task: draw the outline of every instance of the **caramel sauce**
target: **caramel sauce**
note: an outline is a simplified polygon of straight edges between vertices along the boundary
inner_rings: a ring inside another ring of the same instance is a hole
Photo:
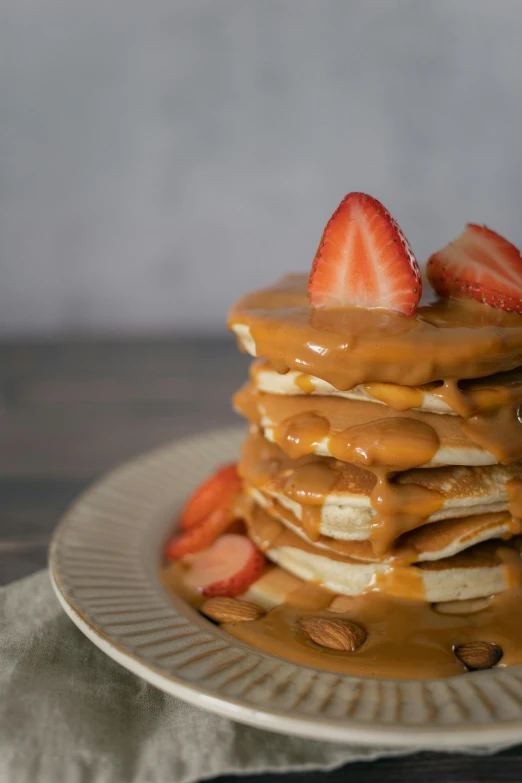
[[[445,379],[476,378],[511,369],[522,364],[522,333],[520,316],[464,299],[440,299],[422,306],[410,317],[382,309],[346,308],[313,309],[308,303],[306,275],[290,275],[270,288],[246,294],[232,309],[229,316],[229,326],[247,327],[254,342],[256,354],[278,364],[325,380],[339,390],[348,390],[359,384],[386,382],[407,386],[415,386]]]
[[[288,417],[274,429],[274,439],[286,452],[291,458],[298,458],[307,454],[314,453],[318,446],[329,433],[330,426],[328,421],[325,417],[313,412]]]
[[[364,385],[365,391],[377,400],[399,411],[418,408],[422,407],[424,399],[424,393],[422,389],[418,387],[414,387],[400,386],[396,384],[372,382]]]
[[[381,561],[366,592],[358,597],[336,596],[317,585],[301,584],[260,620],[223,626],[234,636],[272,654],[331,671],[382,677],[431,678],[463,673],[466,669],[453,653],[454,647],[472,640],[495,642],[504,652],[500,666],[522,663],[522,569],[519,540],[484,542],[450,558],[414,564],[419,548],[439,552],[452,542],[484,537],[488,529],[508,538],[520,532],[522,525],[522,477],[508,481],[509,512],[486,515],[470,524],[465,519],[426,524],[444,505],[444,481],[435,487],[413,477],[416,469],[442,465],[458,456],[464,461],[514,463],[522,459],[522,371],[522,316],[466,300],[441,299],[419,308],[412,318],[381,309],[347,308],[313,309],[307,301],[305,276],[290,276],[271,288],[247,295],[231,311],[229,323],[252,354],[268,360],[277,372],[297,371],[296,385],[305,397],[260,393],[251,384],[236,394],[235,405],[253,425],[239,467],[247,485],[258,489],[259,506],[245,500],[244,511],[250,537],[263,552],[287,546],[346,563]],[[501,567],[508,589],[471,614],[442,614],[426,602],[423,575],[442,569]],[[320,535],[324,499],[351,481],[356,494],[369,498],[372,508],[371,541],[339,541]],[[366,642],[355,653],[343,653],[319,647],[297,627],[304,616],[332,615],[359,622],[369,633]],[[316,378],[343,392],[360,386],[381,405],[331,396],[316,396]],[[422,412],[427,393],[441,400],[452,415]],[[270,495],[271,491],[299,504],[300,520]],[[305,538],[288,528],[298,525]],[[276,442],[268,445],[261,432]]]
[[[397,484],[394,473],[433,463],[440,445],[476,448],[490,452],[499,462],[508,463],[522,459],[522,418],[517,416],[518,402],[474,415],[470,418],[408,411],[398,417],[390,407],[386,409],[386,416],[382,418],[382,409],[370,403],[332,397],[294,398],[256,392],[251,385],[239,392],[247,401],[242,410],[260,420],[260,409],[277,425],[272,428],[274,439],[291,458],[313,454],[318,444],[327,437],[328,449],[332,457],[340,461],[357,463],[374,474],[376,480],[369,497],[375,513],[372,540],[376,554],[386,552],[400,535],[426,523],[431,515],[442,507],[444,498],[440,493],[420,486]],[[475,410],[465,400],[465,395],[453,384],[445,384],[441,393],[451,398],[451,404],[467,412]],[[312,541],[316,539],[321,516],[315,512],[307,514],[307,533]],[[314,467],[307,467],[307,478],[317,476],[326,481],[328,469],[318,467],[325,461],[319,458]],[[303,504],[306,493],[305,489],[292,498]],[[341,430],[342,421],[363,421]],[[297,408],[298,412],[285,419],[286,413]],[[321,492],[323,499],[327,492],[323,486]]]
[[[169,562],[160,572],[161,581],[167,589],[174,593],[192,607],[198,609],[204,601],[204,597],[197,591],[186,583],[184,578],[187,572],[187,566],[179,561],[177,562]]]
[[[448,380],[431,390],[432,395],[444,401],[452,410],[460,416],[466,418],[474,413],[475,409],[468,395],[463,392],[459,387],[457,381],[453,380]]]
[[[298,388],[305,394],[309,395],[315,393],[315,384],[313,379],[310,375],[304,374],[299,374],[295,379],[295,383]]]
[[[385,571],[379,571],[372,577],[371,588],[387,595],[402,598],[406,596],[411,599],[420,600],[425,599],[425,590],[420,569],[409,566],[391,563]]]
[[[522,520],[522,478],[514,478],[507,482],[506,487],[509,499],[508,508],[513,517]]]
[[[406,541],[390,553],[386,560],[379,558],[369,558],[370,562],[384,562],[388,565],[385,572],[380,567],[374,576],[371,587],[396,596],[420,598],[424,596],[421,574],[422,570],[438,570],[452,566],[464,568],[482,566],[491,567],[500,565],[495,542],[489,541],[450,558],[413,564],[414,550]],[[264,509],[251,502],[244,508],[248,534],[258,548],[265,552],[284,547],[301,550],[310,554],[324,557],[331,561],[359,566],[365,561],[361,556],[366,542],[352,542],[336,540],[321,536],[319,541],[326,549],[320,548],[302,538],[269,513],[270,507]],[[285,514],[283,509],[275,504],[275,509],[284,518]],[[502,551],[509,552],[512,548],[512,541],[509,546],[503,547]]]
[[[504,651],[499,667],[522,663],[522,597],[520,556],[512,548],[497,549],[510,575],[509,587],[504,593],[494,596],[483,610],[469,614],[441,614],[425,601],[395,596],[393,592],[397,583],[411,580],[412,595],[417,594],[416,577],[409,574],[413,569],[392,569],[375,580],[375,588],[359,596],[339,596],[317,585],[301,582],[292,576],[289,585],[299,584],[289,593],[283,590],[284,603],[276,605],[260,620],[222,625],[223,629],[236,638],[258,649],[304,665],[340,673],[366,676],[412,679],[448,677],[466,672],[466,667],[453,655],[454,646],[472,641],[495,642]],[[298,627],[299,620],[307,616],[346,618],[363,626],[367,632],[367,640],[357,652],[340,652],[317,646]],[[166,586],[197,610],[203,601],[202,595],[184,585],[185,567],[177,563],[164,568],[160,577]]]
[[[484,414],[477,414],[463,421],[462,428],[464,433],[475,443],[485,450],[491,453],[502,463],[510,463],[522,459],[522,413],[519,413],[520,407],[518,402],[513,405],[502,406]]]
[[[416,559],[415,554],[404,548],[404,533],[413,532],[430,523],[428,537],[432,531],[449,528],[451,521],[454,529],[456,520],[448,520],[442,528],[440,522],[435,529],[429,518],[444,506],[443,488],[451,478],[451,469],[442,468],[404,472],[394,476],[389,474],[386,468],[361,469],[355,465],[313,455],[308,455],[293,461],[277,445],[266,440],[256,429],[244,442],[239,469],[247,485],[260,489],[264,493],[281,493],[301,506],[303,517],[301,524],[310,540],[318,542],[322,508],[330,493],[347,492],[369,498],[377,512],[373,520],[373,545],[366,541],[350,542],[350,548],[357,547],[361,559],[375,559],[376,554],[407,560]],[[476,517],[477,526],[481,527],[483,518],[494,524],[501,518],[504,524],[509,523],[513,534],[518,532],[520,523],[517,518],[522,518],[522,478],[516,477],[506,482],[506,491],[509,497],[509,511],[513,518],[503,511]],[[286,518],[294,525],[301,523],[292,513],[272,500],[277,516]],[[479,472],[476,481],[481,481]],[[426,534],[419,537],[424,541]]]
[[[430,516],[443,507],[444,499],[441,493],[418,484],[399,484],[391,479],[387,470],[374,470],[378,479],[370,496],[371,503],[375,511],[375,516],[372,523],[372,531],[371,540],[374,551],[377,555],[381,555],[389,551],[398,538],[403,534],[418,528],[427,523]]]
[[[247,384],[234,396],[234,404],[237,411],[256,424],[269,421],[274,439],[289,455],[293,444],[293,438],[288,438],[287,431],[290,424],[292,430],[299,429],[301,455],[308,444],[310,454],[316,449],[320,434],[325,438],[330,453],[342,461],[357,462],[366,466],[377,464],[400,470],[427,464],[439,464],[437,454],[438,447],[458,448],[482,452],[482,446],[474,442],[464,430],[462,417],[404,409],[400,416],[391,408],[360,400],[348,400],[332,396],[296,397],[257,392],[253,384]],[[307,422],[313,413],[314,435],[307,438],[297,423],[301,417]],[[501,433],[496,434],[496,427],[491,427],[490,439],[498,451],[502,448]],[[522,443],[522,425],[512,435]],[[316,429],[316,417],[321,417],[321,430]]]
[[[419,561],[421,555],[439,553],[455,542],[459,551],[480,541],[503,537],[506,541],[522,532],[522,520],[512,517],[506,510],[438,521],[417,527],[399,537],[391,548],[380,554],[376,554],[372,542],[368,540],[350,540],[338,539],[319,533],[311,541],[321,549],[332,551],[356,561],[377,562],[392,562],[396,564],[411,564]],[[305,525],[288,509],[282,505],[274,498],[264,495],[260,501],[258,497],[254,498],[271,517],[287,526],[292,530],[301,531],[307,536]]]
[[[420,486],[399,486],[389,479],[389,468],[381,469],[390,463],[390,450],[393,454],[394,470],[405,470],[431,461],[438,448],[438,439],[432,428],[420,421],[399,418],[379,420],[354,427],[330,437],[329,450],[333,457],[344,462],[361,462],[376,474],[377,481],[370,497],[375,513],[372,536],[375,553],[380,554],[388,550],[398,536],[416,527],[431,514],[442,507],[443,499],[439,493]],[[329,431],[328,420],[311,413],[309,416],[297,416],[286,420],[274,430],[274,440],[292,457],[297,458],[314,451],[317,445]],[[322,511],[313,507],[304,510],[303,519],[305,531],[311,540],[317,540]],[[302,469],[308,479],[321,480],[324,474],[319,465],[312,463]]]
[[[339,673],[384,678],[420,679],[443,678],[465,673],[467,669],[456,657],[453,651],[454,646],[473,641],[495,642],[504,652],[499,667],[522,663],[522,588],[516,586],[493,598],[484,610],[467,615],[440,614],[424,601],[400,598],[373,591],[354,598],[342,597],[342,605],[347,611],[334,613],[325,608],[307,608],[286,603],[275,607],[260,620],[222,626],[233,636],[261,650],[304,665]],[[303,616],[344,617],[363,626],[368,634],[365,642],[357,652],[339,652],[318,646],[298,629],[298,622]]]
[[[521,557],[520,544],[517,545],[517,539],[514,539],[509,545],[499,546],[496,551],[496,555],[500,560],[502,565],[507,586],[510,588],[522,585],[522,561]],[[514,540],[515,546],[512,545]]]
[[[302,526],[306,536],[312,541],[317,541],[320,537],[321,508],[314,506],[303,506],[302,513]]]
[[[336,472],[326,460],[312,459],[296,467],[286,479],[282,488],[286,496],[300,504],[307,505],[322,506],[326,497],[334,488],[338,480]]]
[[[479,413],[484,413],[508,405],[520,405],[522,401],[522,367],[510,371],[497,373],[491,376],[475,379],[452,380],[433,382],[413,387],[390,383],[373,382],[364,384],[363,389],[376,400],[396,410],[421,409],[426,401],[426,394],[440,399],[448,408],[448,413],[454,413],[466,418]],[[294,382],[306,394],[311,394],[317,391],[314,377],[297,373]],[[271,363],[259,358],[251,364],[251,376],[255,386],[258,387],[258,374],[263,371],[276,369]],[[330,392],[335,395],[335,389]]]
[[[336,460],[307,455],[294,462],[275,445],[268,442],[256,430],[244,443],[242,459],[239,468],[247,483],[265,490],[278,490],[292,500],[300,504],[303,510],[303,527],[308,538],[313,541],[318,541],[322,507],[327,496],[343,483],[342,466],[336,470]],[[429,517],[443,506],[444,499],[442,493],[421,484],[404,482],[399,483],[389,474],[389,470],[380,466],[371,467],[367,471],[353,467],[350,476],[355,490],[366,492],[376,513],[372,525],[372,541],[375,554],[381,554],[389,550],[396,539],[404,533],[426,523]]]
[[[430,463],[435,456],[439,447],[439,440],[435,431],[430,425],[420,420],[402,417],[378,419],[350,427],[342,431],[331,435],[328,444],[330,455],[341,461],[362,463],[365,467],[382,466],[393,466],[394,470],[404,470]],[[360,403],[367,406],[372,403]]]
[[[516,405],[522,403],[522,372],[520,367],[510,371],[497,373],[489,377],[456,381],[457,380],[448,380],[433,389],[431,393],[445,401],[457,414],[465,418],[481,413],[485,413],[507,405]]]

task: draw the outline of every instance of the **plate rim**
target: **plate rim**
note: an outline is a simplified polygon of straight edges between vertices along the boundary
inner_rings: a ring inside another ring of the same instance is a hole
[[[91,619],[68,590],[62,577],[56,554],[62,539],[67,533],[75,512],[118,473],[132,467],[139,467],[142,462],[208,437],[237,437],[245,428],[229,427],[203,431],[174,440],[121,463],[92,483],[81,492],[65,512],[54,531],[49,548],[49,568],[51,584],[61,607],[82,633],[105,654],[120,665],[164,692],[205,710],[254,727],[283,734],[344,744],[357,744],[367,747],[383,747],[440,750],[492,746],[502,747],[522,741],[522,719],[479,723],[426,726],[387,724],[375,724],[320,716],[291,714],[262,705],[254,706],[241,699],[212,692],[207,688],[156,667],[127,648],[122,641],[117,642]],[[386,682],[417,683],[438,682],[433,680],[400,680],[388,678]],[[324,670],[292,663],[295,667],[325,674]],[[263,652],[263,656],[286,662],[283,658]],[[352,676],[356,680],[372,680],[376,678]],[[458,681],[459,677],[444,678],[444,682]],[[238,640],[230,636],[230,643],[236,645]],[[479,672],[479,677],[487,677],[489,672]],[[220,631],[218,638],[229,636]]]

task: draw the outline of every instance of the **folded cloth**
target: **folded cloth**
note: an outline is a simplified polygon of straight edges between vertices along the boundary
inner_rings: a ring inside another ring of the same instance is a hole
[[[329,770],[348,762],[412,753],[409,749],[369,748],[289,737],[245,726],[201,710],[163,693],[130,673],[108,658],[86,639],[62,611],[53,593],[47,571],[39,573],[0,589],[0,780],[12,783],[81,783],[187,783],[226,774],[299,771],[315,769]]]

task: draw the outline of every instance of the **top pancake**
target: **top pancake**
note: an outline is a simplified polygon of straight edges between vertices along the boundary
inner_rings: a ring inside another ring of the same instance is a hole
[[[441,380],[477,378],[512,369],[522,364],[522,316],[486,306],[470,300],[442,299],[420,307],[415,315],[410,317],[383,309],[347,308],[311,308],[307,298],[307,276],[291,274],[272,287],[247,294],[231,309],[228,326],[236,333],[240,346],[251,355],[267,358],[280,370],[292,369],[322,379],[341,391],[369,382],[387,382],[409,386],[414,386]]]

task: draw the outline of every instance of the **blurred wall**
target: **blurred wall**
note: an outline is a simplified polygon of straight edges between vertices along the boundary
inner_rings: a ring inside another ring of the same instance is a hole
[[[346,191],[363,189],[381,198],[400,222],[420,259],[461,231],[466,220],[488,223],[515,242],[522,244],[522,2],[515,0],[124,0],[3,0],[0,15],[0,333],[96,330],[223,330],[227,306],[246,289],[267,282],[287,269],[309,269],[324,223]]]

